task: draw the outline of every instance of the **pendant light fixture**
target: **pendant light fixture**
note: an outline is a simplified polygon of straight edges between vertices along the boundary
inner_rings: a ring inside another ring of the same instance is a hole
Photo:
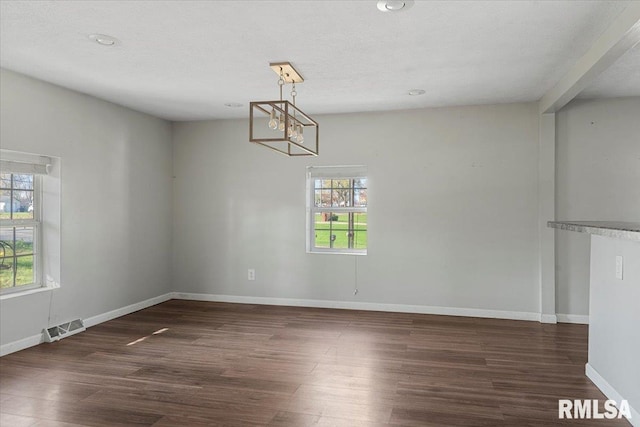
[[[288,156],[317,156],[319,151],[319,124],[296,106],[296,84],[305,81],[289,62],[283,63],[271,63],[270,66],[278,76],[278,83],[280,96],[280,100],[250,102],[250,142],[259,144]],[[285,84],[291,84],[291,102],[283,98],[283,88]]]

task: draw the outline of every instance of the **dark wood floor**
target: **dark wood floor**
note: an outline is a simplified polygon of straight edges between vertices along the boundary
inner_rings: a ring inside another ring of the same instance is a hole
[[[160,426],[396,426],[466,426],[629,425],[626,420],[558,421],[558,399],[605,399],[583,373],[587,357],[587,326],[578,325],[544,325],[532,322],[421,315],[196,302],[174,300],[91,328],[54,344],[45,344],[0,358],[0,426],[77,426],[147,425]]]

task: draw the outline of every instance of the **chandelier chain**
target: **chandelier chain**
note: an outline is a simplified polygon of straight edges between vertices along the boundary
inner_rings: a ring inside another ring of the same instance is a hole
[[[295,99],[297,95],[297,93],[295,83],[295,81],[293,81],[291,93],[293,104],[295,107],[296,103]]]
[[[280,94],[280,99],[282,102],[283,98],[283,86],[285,83],[284,77],[283,74],[283,70],[284,69],[280,68],[280,74],[278,82]]]

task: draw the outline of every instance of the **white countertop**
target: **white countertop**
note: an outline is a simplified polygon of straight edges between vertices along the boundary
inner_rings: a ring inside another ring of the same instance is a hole
[[[640,241],[640,222],[634,222],[599,221],[550,221],[547,223],[548,227],[565,230],[592,234],[635,241]]]

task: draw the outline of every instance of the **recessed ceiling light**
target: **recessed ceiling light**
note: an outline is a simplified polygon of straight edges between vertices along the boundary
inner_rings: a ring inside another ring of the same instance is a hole
[[[377,7],[380,11],[387,12],[397,12],[402,10],[406,10],[413,6],[415,0],[381,0],[377,2]]]
[[[223,104],[227,107],[232,108],[239,108],[243,106],[243,104],[235,102],[229,102],[231,103],[227,103]]]
[[[414,96],[424,95],[426,93],[425,90],[419,89],[411,89],[413,90],[409,90],[408,93],[409,95]]]
[[[87,37],[92,40],[99,44],[106,46],[112,46],[118,43],[117,39],[111,36],[102,34],[92,34]]]

